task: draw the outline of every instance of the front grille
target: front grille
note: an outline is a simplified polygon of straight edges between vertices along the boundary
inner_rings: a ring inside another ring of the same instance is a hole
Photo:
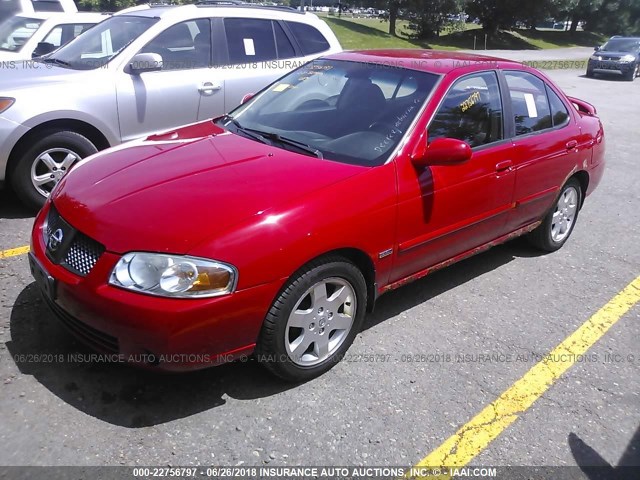
[[[84,323],[71,315],[47,297],[45,296],[47,302],[50,307],[56,316],[71,333],[78,337],[82,341],[98,351],[108,353],[119,353],[119,343],[117,338],[100,331]]]
[[[103,245],[87,236],[70,225],[60,216],[56,209],[52,205],[47,218],[47,225],[45,242],[47,245],[47,254],[53,262],[59,264],[71,272],[81,276],[85,276],[89,274],[105,250]],[[53,234],[58,230],[62,231],[63,239],[57,249],[53,250],[52,245],[50,240]]]

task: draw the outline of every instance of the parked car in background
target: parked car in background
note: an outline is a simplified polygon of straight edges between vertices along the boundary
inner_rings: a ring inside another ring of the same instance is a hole
[[[13,60],[24,60],[50,53],[72,40],[85,31],[108,17],[99,13],[78,12],[76,13],[37,13],[16,15],[0,23],[0,62],[7,62]],[[10,63],[3,65],[3,70],[13,67]]]
[[[601,47],[596,47],[594,53],[589,59],[586,73],[587,77],[592,77],[596,74],[609,74],[622,75],[627,81],[633,81],[636,77],[640,77],[640,37],[630,37],[614,36]]]
[[[181,370],[218,364],[252,353],[275,374],[293,381],[308,380],[330,369],[345,353],[379,295],[521,234],[543,251],[557,251],[569,239],[586,198],[598,185],[604,172],[604,131],[593,105],[565,95],[545,74],[516,62],[459,53],[416,50],[344,52],[316,60],[283,77],[226,116],[157,134],[88,158],[64,178],[36,218],[31,237],[31,270],[52,309],[72,332],[94,348],[152,369]]]
[[[40,207],[60,179],[78,160],[110,146],[148,135],[153,132],[219,115],[236,106],[247,93],[256,92],[275,79],[322,54],[341,51],[340,45],[330,28],[315,15],[286,8],[214,5],[140,7],[112,16],[42,60],[41,68],[21,66],[4,71],[0,77],[0,181],[8,179],[21,200],[32,207]]]
[[[58,12],[73,13],[78,11],[74,0],[0,0],[0,22],[18,14],[31,14],[37,12]]]

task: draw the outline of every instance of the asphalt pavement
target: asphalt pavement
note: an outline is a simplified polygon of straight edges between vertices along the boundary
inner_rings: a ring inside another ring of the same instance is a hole
[[[383,296],[343,362],[320,378],[302,385],[286,384],[270,376],[252,360],[182,375],[159,375],[113,364],[81,361],[90,351],[78,343],[58,324],[44,304],[29,273],[25,254],[0,260],[0,465],[415,465],[520,378],[547,352],[554,348],[640,274],[640,182],[638,126],[640,122],[640,79],[633,83],[612,79],[588,79],[579,70],[555,70],[547,72],[569,94],[595,104],[606,128],[608,168],[599,189],[586,201],[571,239],[560,251],[543,256],[518,239]],[[472,461],[473,465],[585,465],[594,463],[640,465],[640,305],[634,305],[589,351],[589,360],[577,362]],[[0,251],[26,245],[32,218],[8,192],[0,192]]]

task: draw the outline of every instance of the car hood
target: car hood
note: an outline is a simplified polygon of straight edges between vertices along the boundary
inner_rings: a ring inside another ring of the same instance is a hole
[[[367,168],[320,159],[265,145],[222,130],[209,121],[183,129],[105,151],[85,160],[66,176],[54,192],[53,201],[60,214],[77,229],[106,246],[107,250],[118,253],[140,250],[177,253],[186,253],[197,244],[257,215],[261,215],[276,206],[294,202],[307,194],[367,170]]]
[[[4,68],[0,77],[0,89],[4,94],[13,89],[27,89],[37,87],[41,88],[47,84],[62,82],[69,82],[78,76],[82,76],[85,83],[87,73],[92,71],[77,70],[62,68],[50,63],[46,63],[18,57],[6,60],[12,63],[8,68]]]

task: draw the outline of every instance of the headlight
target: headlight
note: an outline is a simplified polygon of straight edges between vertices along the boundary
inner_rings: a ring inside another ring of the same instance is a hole
[[[0,113],[2,113],[8,109],[15,103],[15,99],[14,98],[4,97],[0,97]]]
[[[118,262],[111,273],[109,284],[141,293],[159,296],[183,298],[195,298],[212,297],[232,293],[237,285],[237,270],[233,266],[210,260],[195,257],[139,252],[125,254]]]
[[[623,62],[632,62],[635,60],[635,56],[630,54],[628,55],[626,55],[622,56],[620,60]]]
[[[601,56],[596,55],[592,55],[590,58],[590,60],[599,61],[602,59]]]

